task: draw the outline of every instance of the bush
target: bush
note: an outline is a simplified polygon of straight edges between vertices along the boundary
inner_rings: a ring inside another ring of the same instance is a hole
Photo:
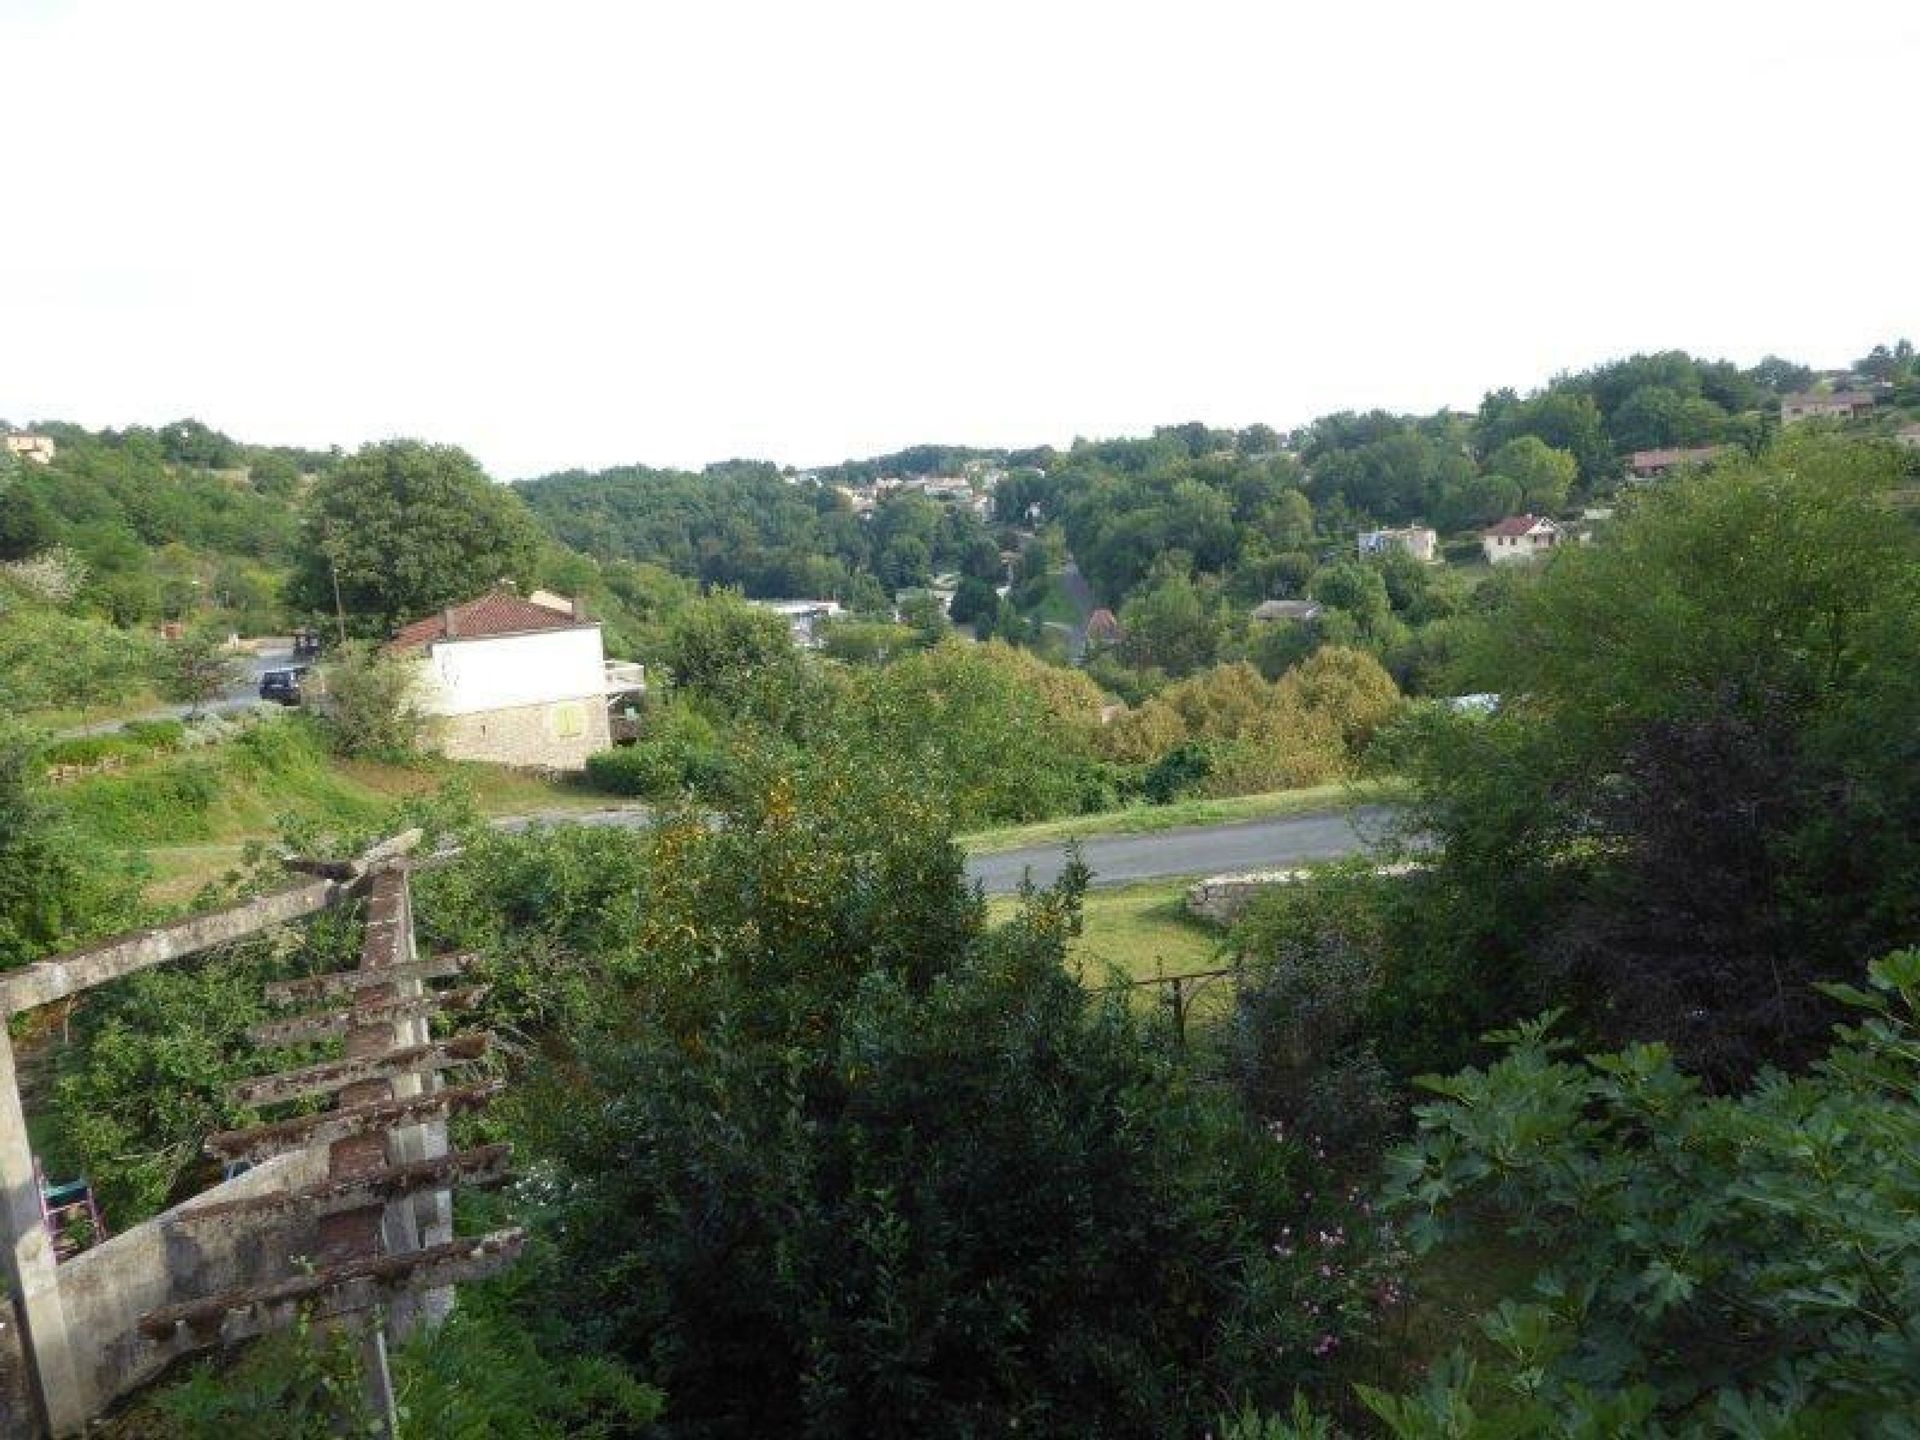
[[[412,662],[386,654],[364,641],[341,647],[325,667],[325,717],[336,750],[347,756],[404,760],[415,754],[423,724],[416,693],[419,678]]]
[[[1382,986],[1382,958],[1391,948],[1388,885],[1363,862],[1292,885],[1274,887],[1255,899],[1231,933],[1229,944],[1241,957],[1248,975],[1239,988],[1227,1049],[1230,1067],[1243,1097],[1256,1113],[1281,1121],[1338,1156],[1368,1155],[1396,1122],[1400,1107],[1376,1043],[1372,1014]]]
[[[54,741],[46,746],[42,754],[43,763],[50,768],[60,766],[91,767],[112,759],[130,760],[144,756],[145,748],[120,736],[100,735]]]
[[[638,742],[589,756],[586,773],[590,783],[611,793],[663,800],[686,794],[713,801],[730,793],[736,781],[737,764],[721,743],[717,730],[696,707],[683,701],[651,708],[644,721],[645,729]]]
[[[1142,794],[1152,804],[1167,804],[1200,788],[1216,772],[1213,750],[1204,743],[1189,742],[1178,746],[1164,755],[1146,770],[1141,781]]]
[[[131,721],[122,726],[120,733],[123,737],[150,751],[164,753],[178,748],[182,745],[186,727],[182,721],[174,719],[163,720]]]
[[[1564,1413],[1595,1393],[1636,1396],[1656,1418],[1633,1434],[1905,1435],[1920,1404],[1914,1337],[1920,1322],[1920,1045],[1920,953],[1903,951],[1871,966],[1872,993],[1832,987],[1864,1016],[1805,1077],[1765,1073],[1744,1093],[1712,1098],[1657,1044],[1570,1061],[1544,1019],[1506,1033],[1507,1055],[1491,1066],[1424,1082],[1442,1098],[1419,1109],[1419,1140],[1393,1155],[1393,1205],[1408,1214],[1417,1247],[1492,1233],[1540,1258],[1529,1301],[1506,1301],[1481,1323],[1502,1350],[1490,1389]]]

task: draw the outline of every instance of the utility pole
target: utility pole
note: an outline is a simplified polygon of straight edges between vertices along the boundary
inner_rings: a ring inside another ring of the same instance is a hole
[[[335,601],[339,643],[343,646],[347,643],[346,626],[336,559],[330,551],[328,556],[332,580],[332,584]]]

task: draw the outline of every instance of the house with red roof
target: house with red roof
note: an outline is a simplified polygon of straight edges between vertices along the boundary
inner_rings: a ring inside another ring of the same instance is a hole
[[[623,709],[644,690],[644,667],[606,660],[599,623],[589,620],[579,603],[541,590],[526,598],[504,587],[403,626],[385,646],[386,653],[418,662],[419,702],[430,719],[433,744],[449,757],[553,770],[582,770],[588,756],[613,744],[614,710]]]
[[[1567,536],[1560,526],[1550,519],[1527,514],[1504,519],[1482,533],[1482,547],[1488,563],[1496,565],[1530,561],[1566,542]]]
[[[1631,452],[1627,467],[1629,479],[1645,481],[1663,479],[1677,468],[1708,465],[1732,447],[1724,445],[1661,448]]]

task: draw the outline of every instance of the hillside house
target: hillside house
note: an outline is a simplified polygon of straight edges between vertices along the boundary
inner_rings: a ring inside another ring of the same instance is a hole
[[[1895,434],[1896,442],[1909,449],[1920,450],[1920,422],[1902,426]]]
[[[1364,531],[1359,534],[1357,542],[1359,556],[1363,559],[1398,548],[1422,563],[1435,564],[1439,557],[1437,532],[1430,527],[1409,526]]]
[[[1781,401],[1782,424],[1791,424],[1809,419],[1830,418],[1846,419],[1869,415],[1874,408],[1875,398],[1871,392],[1859,390],[1838,390],[1825,393],[1800,393],[1784,396]]]
[[[605,659],[600,623],[587,620],[579,603],[540,591],[536,600],[499,589],[403,627],[384,648],[389,654],[418,660],[421,707],[430,718],[432,743],[449,757],[555,770],[582,770],[588,756],[612,745],[610,709],[631,701],[645,689],[643,666]]]
[[[1531,561],[1562,544],[1567,537],[1561,527],[1550,519],[1528,515],[1507,518],[1483,532],[1481,539],[1484,553],[1489,564],[1497,565]]]
[[[6,452],[30,462],[44,465],[52,462],[57,452],[56,444],[50,436],[26,433],[9,433],[4,438]]]
[[[751,601],[753,605],[781,615],[787,621],[792,642],[800,648],[817,649],[824,643],[826,624],[844,614],[840,603],[830,600],[778,599]]]
[[[1627,467],[1629,480],[1650,481],[1663,479],[1675,469],[1685,466],[1702,466],[1710,463],[1731,447],[1724,445],[1664,448],[1632,452]]]
[[[1088,645],[1110,645],[1118,643],[1123,634],[1119,621],[1111,609],[1099,606],[1089,616],[1084,637]]]

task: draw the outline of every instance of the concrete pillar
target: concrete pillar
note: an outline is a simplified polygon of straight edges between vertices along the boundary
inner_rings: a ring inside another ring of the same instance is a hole
[[[52,1244],[42,1214],[39,1186],[18,1089],[12,1045],[4,1021],[0,1018],[0,1188],[5,1191],[0,1213],[8,1275],[23,1331],[24,1350],[37,1401],[50,1434],[58,1437],[80,1433],[88,1417],[59,1287]]]

